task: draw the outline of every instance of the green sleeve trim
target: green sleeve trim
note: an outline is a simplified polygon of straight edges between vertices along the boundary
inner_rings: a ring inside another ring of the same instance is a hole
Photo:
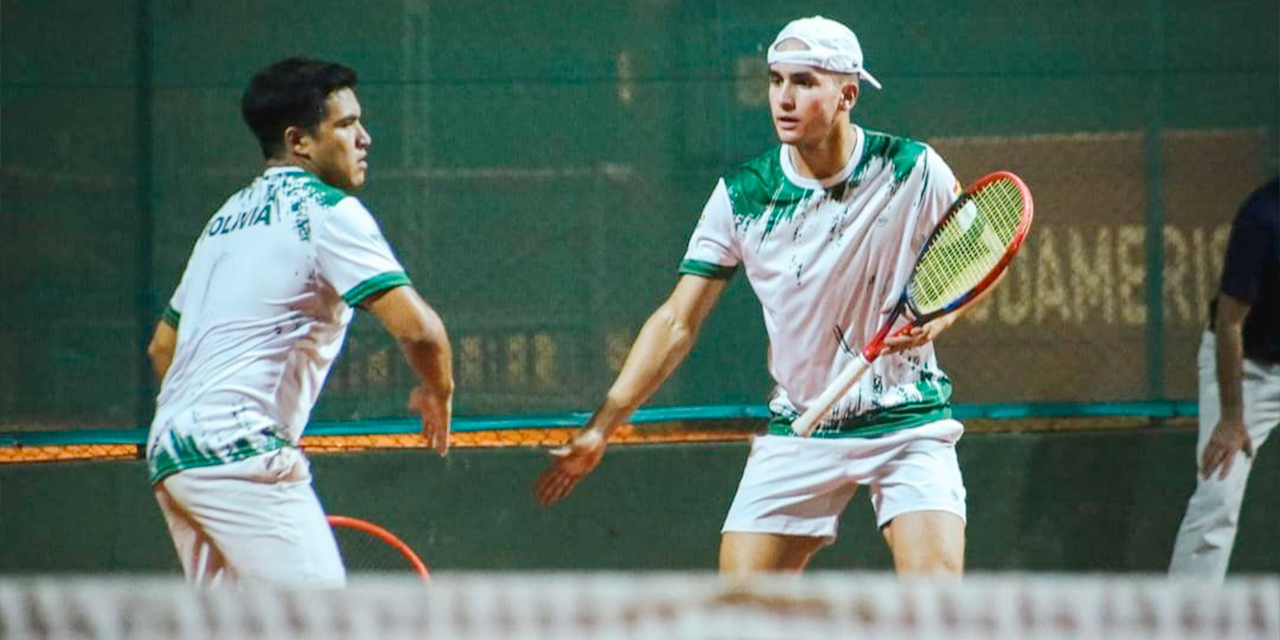
[[[179,324],[181,313],[171,306],[167,306],[163,312],[161,318],[162,321],[174,328],[178,328]]]
[[[406,273],[401,271],[379,274],[360,283],[342,295],[342,299],[349,305],[353,307],[360,305],[367,298],[377,293],[400,286],[412,284]]]
[[[737,272],[737,266],[725,266],[693,259],[686,259],[681,262],[678,270],[680,274],[696,275],[716,279],[729,279]]]

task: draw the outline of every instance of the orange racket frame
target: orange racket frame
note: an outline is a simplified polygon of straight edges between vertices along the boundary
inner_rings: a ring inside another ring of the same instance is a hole
[[[430,581],[429,572],[425,564],[407,543],[388,530],[380,526],[362,519],[348,516],[336,515],[328,515],[327,519],[332,527],[345,527],[355,529],[374,536],[392,547],[397,551],[410,563],[417,574],[426,582]]]

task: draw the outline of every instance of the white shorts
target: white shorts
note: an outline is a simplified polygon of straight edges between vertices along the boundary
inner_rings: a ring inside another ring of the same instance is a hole
[[[311,484],[310,464],[299,449],[288,447],[235,462],[183,470],[164,479],[154,489],[188,580],[209,587],[223,580],[262,582],[293,587],[334,588],[345,586],[345,572],[333,533]]]
[[[828,543],[835,541],[838,519],[859,485],[869,485],[878,527],[883,527],[895,517],[906,512],[935,510],[946,511],[966,519],[966,494],[954,447],[964,430],[960,422],[947,419],[874,438],[825,439],[767,435],[756,437],[735,497],[721,532],[754,532],[826,538]]]

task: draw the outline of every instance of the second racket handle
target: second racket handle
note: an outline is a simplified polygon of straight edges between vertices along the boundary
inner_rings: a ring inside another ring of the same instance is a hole
[[[860,353],[856,360],[843,370],[837,378],[828,387],[791,426],[793,432],[802,437],[810,437],[821,420],[869,368],[870,362]]]

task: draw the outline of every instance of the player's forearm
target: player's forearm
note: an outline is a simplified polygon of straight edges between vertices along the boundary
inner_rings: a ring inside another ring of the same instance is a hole
[[[451,345],[442,321],[434,311],[427,309],[418,328],[395,336],[408,363],[419,379],[425,391],[446,397],[452,394],[454,386]]]
[[[1242,325],[1218,321],[1215,331],[1216,371],[1219,390],[1221,416],[1223,420],[1239,421],[1243,419],[1242,386],[1243,348]]]
[[[667,305],[663,305],[646,321],[629,353],[617,379],[610,389],[605,400],[592,416],[588,426],[608,435],[650,398],[670,376],[689,353],[696,338],[697,328],[686,323]]]
[[[411,286],[400,286],[371,296],[366,302],[366,307],[377,316],[391,335],[399,344],[406,360],[421,382],[424,391],[447,399],[454,389],[451,345],[441,318]]]

